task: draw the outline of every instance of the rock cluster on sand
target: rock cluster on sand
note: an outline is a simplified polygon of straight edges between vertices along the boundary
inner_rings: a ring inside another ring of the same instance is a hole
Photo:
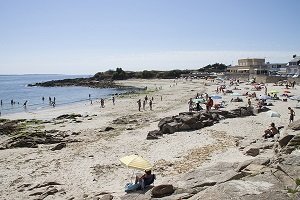
[[[201,199],[241,199],[245,200],[264,199],[300,199],[300,154],[297,152],[300,146],[299,132],[291,137],[285,137],[278,141],[274,141],[272,145],[268,144],[266,145],[264,141],[257,141],[255,145],[258,148],[252,148],[250,141],[248,152],[252,157],[258,155],[259,151],[264,150],[266,146],[271,147],[274,146],[274,152],[279,152],[264,158],[256,158],[239,163],[234,163],[220,162],[206,168],[196,169],[187,173],[176,175],[173,179],[173,184],[167,187],[173,188],[172,192],[167,192],[160,196],[154,196],[155,192],[166,185],[160,185],[150,189],[146,192],[140,193],[127,194],[120,199],[152,200],[157,199],[165,200],[182,199],[196,200]],[[287,130],[289,132],[300,125],[300,120],[291,124]],[[286,148],[290,149],[287,152]]]
[[[242,117],[254,115],[252,110],[246,107],[243,107],[229,111],[221,110],[215,110],[208,113],[204,111],[198,112],[184,112],[172,117],[166,117],[161,120],[158,124],[159,130],[150,131],[147,136],[147,139],[157,139],[164,134],[172,134],[176,132],[185,131],[191,131],[200,129],[206,127],[211,126],[216,123],[223,119],[230,118]]]

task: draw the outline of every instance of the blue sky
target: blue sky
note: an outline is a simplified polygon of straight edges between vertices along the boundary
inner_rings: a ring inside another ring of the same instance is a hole
[[[236,64],[238,58],[253,57],[262,57],[271,62],[288,62],[294,53],[300,55],[300,28],[299,24],[300,14],[300,1],[295,0],[164,0],[40,0],[0,0],[0,74],[47,73],[82,74],[92,74],[121,66],[125,70],[175,69],[196,68],[220,61],[226,64]]]

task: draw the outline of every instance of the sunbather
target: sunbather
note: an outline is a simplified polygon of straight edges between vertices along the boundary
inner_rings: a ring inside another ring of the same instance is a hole
[[[141,176],[136,176],[135,184],[140,183],[141,187],[141,189],[143,189],[147,186],[152,184],[156,178],[155,175],[156,174],[151,174],[151,170],[145,170],[145,174]]]
[[[278,129],[276,128],[274,123],[271,123],[269,128],[265,130],[265,132],[263,136],[265,139],[273,137],[278,133]]]

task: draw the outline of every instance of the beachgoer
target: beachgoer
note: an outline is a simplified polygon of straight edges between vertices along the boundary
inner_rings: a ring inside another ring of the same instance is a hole
[[[100,101],[101,103],[101,107],[104,108],[104,99],[102,97]]]
[[[189,107],[189,112],[191,112],[193,108],[193,102],[191,97],[188,103]]]
[[[151,99],[149,102],[150,110],[152,110],[152,103],[153,103]]]
[[[23,105],[26,109],[27,103],[29,101],[26,100]]]
[[[42,99],[43,103],[45,99],[43,95]]]
[[[196,110],[199,111],[201,110],[200,104],[199,100],[196,104]]]
[[[91,99],[91,94],[89,94],[89,99]]]
[[[251,101],[249,97],[248,102],[248,107],[251,107]]]
[[[12,101],[11,99],[11,105],[15,104],[14,103],[13,99]]]
[[[153,175],[151,172],[151,170],[145,170],[145,174],[141,176],[136,176],[135,184],[139,183],[141,185],[141,189],[143,189],[147,186],[152,184],[156,178],[154,173]]]
[[[161,95],[161,100],[162,102],[163,98]]]
[[[265,85],[265,95],[267,95],[267,87]]]
[[[291,110],[291,107],[288,107],[289,112],[290,111],[289,115],[290,113],[289,123],[293,122],[294,120],[295,112],[292,108]]]
[[[54,96],[53,101],[55,105],[56,102],[56,98]]]
[[[213,106],[214,103],[211,97],[209,97],[207,102],[206,105],[206,112],[209,112],[210,111],[212,106]]]
[[[143,110],[145,110],[146,100],[144,100],[143,103]]]
[[[1,103],[0,103],[2,107],[3,103],[1,99]]]
[[[140,112],[141,106],[141,99],[140,99],[137,101],[138,105],[138,109]]]
[[[147,95],[146,94],[145,98],[146,104],[148,99]]]
[[[115,104],[115,97],[113,95],[112,100],[114,106]]]
[[[152,97],[152,101],[154,101],[154,97]]]
[[[265,130],[263,136],[266,140],[268,138],[275,137],[273,136],[277,134],[278,133],[279,133],[277,128],[276,128],[274,123],[271,123],[269,128]]]
[[[51,97],[49,97],[49,101],[51,104]]]
[[[91,106],[93,103],[91,98],[90,101]]]

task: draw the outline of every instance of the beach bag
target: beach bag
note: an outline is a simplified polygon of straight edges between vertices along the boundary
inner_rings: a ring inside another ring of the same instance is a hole
[[[138,183],[135,184],[131,183],[127,183],[125,186],[125,192],[129,192],[137,190],[142,186]]]

